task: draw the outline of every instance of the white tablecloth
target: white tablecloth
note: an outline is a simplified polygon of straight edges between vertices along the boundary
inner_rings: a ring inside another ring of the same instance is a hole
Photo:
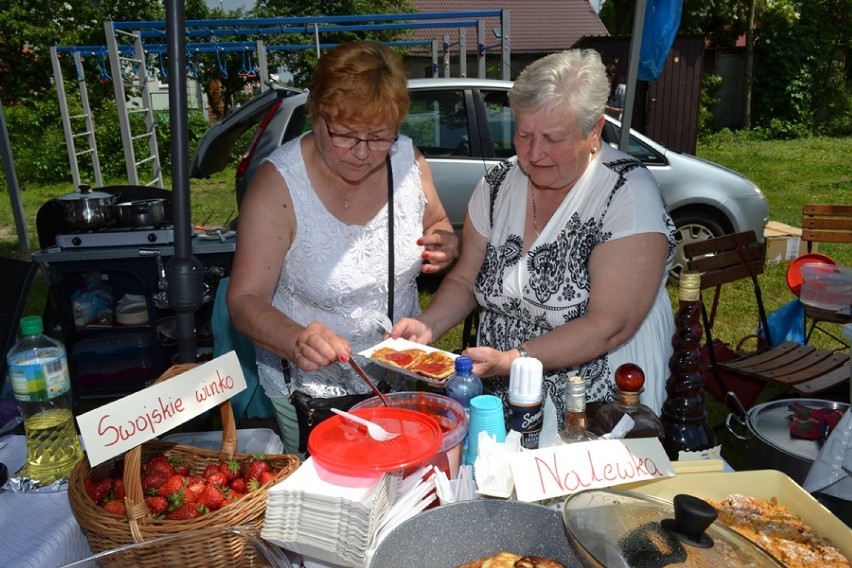
[[[7,568],[52,568],[90,556],[92,552],[70,508],[66,491],[47,493],[17,493],[0,489],[0,566]],[[0,462],[5,463],[11,477],[25,463],[25,437],[21,435],[9,435],[0,438]]]

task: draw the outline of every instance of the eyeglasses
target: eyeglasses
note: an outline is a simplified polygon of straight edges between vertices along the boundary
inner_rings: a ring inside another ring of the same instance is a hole
[[[386,151],[390,149],[394,143],[398,140],[398,135],[391,138],[374,138],[364,139],[353,135],[336,133],[332,131],[327,121],[324,120],[331,143],[337,148],[350,150],[355,149],[361,142],[365,143],[368,149],[373,152]]]

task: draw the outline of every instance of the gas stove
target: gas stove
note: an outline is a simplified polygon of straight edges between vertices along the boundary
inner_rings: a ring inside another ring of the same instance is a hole
[[[159,226],[139,227],[134,228],[124,227],[115,227],[87,232],[77,232],[57,234],[55,237],[57,245],[63,248],[103,247],[170,244],[174,243],[174,227],[170,225]]]

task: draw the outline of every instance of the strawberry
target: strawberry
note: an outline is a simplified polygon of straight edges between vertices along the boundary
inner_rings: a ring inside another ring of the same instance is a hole
[[[188,480],[187,486],[187,490],[195,494],[196,498],[200,496],[203,492],[207,485],[203,480],[199,479],[195,479],[193,480]]]
[[[155,471],[161,471],[167,475],[170,476],[175,474],[175,470],[168,457],[162,454],[158,454],[150,459],[145,466],[144,470],[145,474]]]
[[[226,476],[228,483],[240,475],[240,465],[238,461],[234,460],[228,460],[219,463],[218,467],[220,472],[222,472]]]
[[[234,503],[238,501],[244,497],[244,494],[239,492],[234,491],[230,491],[227,497],[228,503]]]
[[[262,472],[258,480],[261,485],[264,485],[271,482],[275,479],[276,472],[270,471]]]
[[[241,477],[237,477],[229,483],[229,487],[232,492],[236,492],[242,494],[246,493],[248,488],[245,480]]]
[[[123,501],[114,500],[106,502],[103,506],[103,509],[108,513],[115,515],[119,515],[124,516],[126,513],[125,503]]]
[[[243,477],[247,482],[253,479],[260,479],[261,474],[270,470],[270,464],[264,459],[254,459],[248,464],[246,468],[242,470]]]
[[[157,494],[159,489],[170,477],[161,471],[156,470],[147,474],[146,474],[142,480],[142,489],[145,494]]]
[[[113,486],[113,480],[108,478],[88,477],[84,480],[84,485],[86,492],[95,503],[101,503],[109,494],[112,490]]]
[[[247,482],[252,476],[256,478],[260,471],[257,471],[261,466],[254,464],[265,462],[266,455],[262,454],[255,454],[243,459],[240,463],[240,474]],[[250,475],[251,468],[255,468],[256,473],[254,476]]]
[[[201,513],[199,510],[199,506],[195,503],[186,503],[168,513],[164,518],[168,520],[184,520],[201,517]]]
[[[218,464],[210,464],[203,470],[202,477],[207,480],[211,475],[220,471]]]
[[[175,473],[180,475],[189,476],[191,472],[190,471],[190,465],[185,460],[176,459],[172,462],[175,470]]]
[[[228,483],[227,479],[224,473],[217,470],[216,472],[210,475],[207,479],[207,483],[221,487],[226,487]]]
[[[212,511],[217,510],[222,507],[225,501],[225,495],[217,485],[208,484],[202,493],[199,497],[198,502]]]
[[[166,497],[184,488],[186,484],[186,478],[180,475],[174,474],[167,479],[159,488],[157,494],[161,496]]]
[[[156,516],[162,514],[166,510],[168,506],[168,502],[166,498],[159,496],[149,496],[145,498],[145,502],[148,507],[150,512],[152,516]]]
[[[126,492],[123,479],[118,478],[114,480],[113,485],[113,498],[117,500],[123,501],[126,495]]]

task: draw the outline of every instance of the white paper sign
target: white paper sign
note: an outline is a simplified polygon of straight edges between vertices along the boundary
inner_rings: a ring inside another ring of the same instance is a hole
[[[245,378],[235,352],[231,351],[204,364],[157,384],[78,416],[77,420],[89,462],[94,466],[161,435],[225,401],[246,388]]]
[[[643,480],[674,476],[676,472],[657,438],[636,438],[638,439],[600,440],[567,444],[519,453],[511,457],[511,467],[517,500],[529,502],[565,495],[587,489],[606,487]]]

